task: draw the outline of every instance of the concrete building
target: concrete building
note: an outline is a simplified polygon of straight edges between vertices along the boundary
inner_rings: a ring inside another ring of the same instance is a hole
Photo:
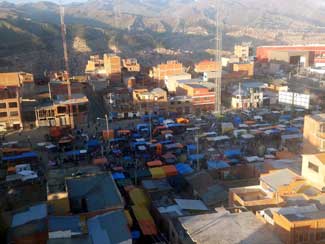
[[[133,92],[133,102],[136,103],[143,103],[158,102],[156,103],[163,102],[167,102],[167,92],[164,90],[160,88],[156,88],[148,92],[148,89],[135,89]]]
[[[179,75],[184,74],[184,69],[183,64],[175,60],[170,60],[165,63],[157,65],[150,70],[149,76],[156,82],[157,82],[160,86],[167,76]]]
[[[251,56],[253,56],[253,47],[252,49],[251,43],[243,43],[240,45],[235,45],[234,48],[234,55],[240,59],[242,61],[249,61]]]
[[[104,63],[103,59],[101,59],[99,55],[92,55],[94,56],[90,56],[90,58],[87,63],[85,71],[86,74],[104,74],[105,72],[104,67]]]
[[[120,82],[121,80],[121,61],[120,57],[113,54],[104,54],[103,58],[101,59],[99,55],[90,56],[90,59],[89,59],[85,69],[85,73],[93,78],[103,77],[107,77],[108,78],[113,82]]]
[[[317,114],[313,115],[309,115],[305,116],[304,123],[304,133],[303,152],[304,154],[308,154],[312,153],[323,152],[325,151],[325,114]]]
[[[248,63],[248,62],[246,63],[233,63],[232,66],[233,68],[231,69],[235,72],[243,71],[247,72],[247,76],[249,77],[253,77],[254,75],[254,63],[252,62]]]
[[[238,88],[233,94],[231,102],[232,108],[239,109],[254,108],[258,108],[263,106],[264,98],[263,90],[264,84],[259,82],[246,82],[248,83],[239,84]]]
[[[104,62],[104,67],[109,78],[111,82],[121,82],[121,59],[119,56],[112,54],[104,54],[103,58]]]
[[[240,243],[259,244],[263,243],[272,244],[280,244],[282,243],[263,222],[256,218],[253,213],[249,212],[237,213],[230,213],[222,208],[217,208],[217,213],[203,214],[199,215],[182,217],[178,218],[183,230],[178,231],[178,235],[184,238],[178,238],[182,241],[176,243],[184,243],[211,244],[220,243],[227,244]]]
[[[305,212],[299,211],[286,213],[278,212],[273,212],[274,228],[275,232],[283,242],[285,244],[308,243],[325,243],[325,236],[324,232],[325,224],[325,211],[321,211],[317,209],[318,210]]]
[[[200,111],[210,111],[214,110],[215,104],[215,91],[214,93],[215,83],[205,82],[204,83],[202,79],[193,79],[189,80],[184,80],[178,81],[178,85],[176,89],[176,95],[179,96],[186,96],[191,97],[192,101],[193,111],[199,112]]]
[[[321,191],[325,192],[325,183],[324,179],[325,173],[325,153],[317,153],[319,154],[302,155],[302,176],[307,180],[313,184],[319,191]]]
[[[191,74],[185,73],[181,74],[166,76],[165,79],[165,85],[169,93],[172,94],[176,93],[176,89],[178,85],[178,83],[177,82],[181,80],[190,80],[192,78]]]
[[[51,99],[55,100],[58,99],[68,99],[68,82],[66,81],[53,80],[48,83],[50,98]],[[83,86],[81,83],[77,82],[70,82],[71,92],[72,95],[78,94],[82,94],[83,92]]]
[[[34,78],[32,74],[23,72],[12,72],[10,73],[0,73],[0,86],[16,86],[21,87],[25,84],[32,83],[34,82]]]
[[[140,72],[141,68],[139,63],[138,63],[137,59],[133,58],[128,58],[130,59],[122,59],[122,64],[123,68],[127,70],[129,72]]]
[[[303,195],[305,191],[308,192],[307,189],[311,190],[315,190],[317,196],[321,193],[317,189],[312,186],[304,179],[300,176],[292,171],[288,169],[281,169],[272,171],[266,174],[262,174],[260,177],[260,185],[235,188],[231,188],[229,191],[229,207],[243,207],[254,212],[260,210],[270,207],[283,206],[286,202],[286,197],[293,195]],[[308,200],[308,196],[304,196],[304,199]],[[298,194],[298,193],[302,188],[303,190]]]
[[[219,71],[221,68],[221,64],[216,62],[217,61],[211,60],[204,60],[197,63],[196,62],[194,70],[196,73],[213,72]]]
[[[23,125],[21,111],[21,106],[20,89],[18,86],[14,86],[4,87],[0,86],[0,131],[5,131],[8,129],[18,129],[23,128]]]
[[[264,46],[258,47],[256,51],[256,55],[257,61],[262,62],[268,62],[274,60],[283,61],[292,64],[300,64],[306,67],[315,66],[325,66],[325,45],[298,45],[294,46]]]
[[[36,123],[36,127],[49,126],[68,126],[75,125],[79,126],[86,125],[88,121],[88,97],[81,95],[75,96],[70,100],[57,100],[47,105],[41,106],[35,109]]]

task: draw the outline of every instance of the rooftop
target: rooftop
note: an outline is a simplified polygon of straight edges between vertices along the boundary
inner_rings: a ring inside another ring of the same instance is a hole
[[[321,161],[324,165],[325,163],[325,153],[320,153],[315,155],[319,161]]]
[[[11,227],[16,227],[21,226],[28,223],[36,220],[40,220],[46,218],[47,214],[47,208],[46,204],[37,204],[39,205],[35,205],[28,208],[23,211],[17,213],[13,215],[12,224],[11,222]]]
[[[128,244],[128,243],[132,244],[132,240],[130,232],[128,228],[128,223],[125,215],[123,210],[116,211],[97,216],[92,218],[87,221],[89,234],[92,240],[92,244],[101,244],[105,243],[110,244],[117,244],[119,243]]]
[[[325,219],[325,212],[324,210],[320,211],[316,210],[318,211],[308,212],[297,212],[295,213],[281,214],[290,221],[302,221],[306,220],[321,219]]]
[[[325,122],[325,113],[321,113],[323,114],[318,114],[310,115],[310,117],[317,121],[321,122]]]
[[[112,174],[100,174],[98,175],[86,176],[75,178],[68,178],[66,181],[67,189],[69,198],[72,203],[71,209],[76,211],[87,212],[110,208],[123,208],[124,204],[122,198],[118,189],[111,175]]]
[[[269,186],[275,191],[277,191],[279,187],[286,185],[290,185],[289,184],[297,179],[301,178],[299,175],[288,169],[283,169],[275,171],[274,171],[268,174],[260,176],[260,180]]]
[[[220,211],[222,212],[178,218],[183,227],[194,242],[198,244],[214,244],[218,243],[227,244],[239,243],[244,244],[258,244],[262,243],[275,244],[279,244],[282,242],[269,230],[268,230],[265,224],[256,218],[252,212],[247,212],[232,214],[225,211]]]

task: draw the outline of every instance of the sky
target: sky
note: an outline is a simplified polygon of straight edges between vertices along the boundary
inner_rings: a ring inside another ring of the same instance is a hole
[[[45,1],[58,3],[62,2],[64,4],[75,2],[85,2],[88,0],[0,0],[0,2],[3,1],[5,1],[13,3],[21,3],[32,2],[36,2]]]

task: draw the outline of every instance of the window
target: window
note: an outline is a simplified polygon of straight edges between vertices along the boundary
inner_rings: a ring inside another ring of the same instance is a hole
[[[10,102],[9,104],[9,108],[16,108],[18,106],[17,103],[18,102]]]
[[[17,117],[18,115],[18,111],[11,111],[10,113],[10,117]]]
[[[316,165],[310,162],[308,164],[308,168],[312,170],[317,173],[319,172],[319,167]]]
[[[6,103],[0,103],[0,109],[6,108]]]
[[[3,117],[1,118],[6,117],[7,117],[7,112],[0,112],[0,117]]]
[[[66,113],[66,107],[64,106],[61,106],[57,107],[57,112],[61,114],[62,113]]]

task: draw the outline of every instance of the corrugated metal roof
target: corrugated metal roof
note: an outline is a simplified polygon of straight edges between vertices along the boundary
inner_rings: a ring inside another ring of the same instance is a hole
[[[83,177],[67,179],[66,181],[69,199],[73,199],[74,204],[80,200],[84,199],[86,203],[88,211],[93,211],[113,207],[119,207],[123,208],[123,201],[121,197],[120,193],[115,183],[110,174],[100,174],[102,175],[88,176]]]
[[[20,226],[32,221],[46,218],[47,214],[47,208],[46,204],[37,204],[39,205],[35,205],[28,208],[27,211],[16,213],[13,217],[11,227],[15,227]]]
[[[120,243],[127,244],[132,244],[132,240],[130,232],[128,228],[128,223],[123,210],[118,210],[120,211],[116,211],[97,216],[92,218],[87,221],[89,234],[91,238],[93,244],[116,244]]]

